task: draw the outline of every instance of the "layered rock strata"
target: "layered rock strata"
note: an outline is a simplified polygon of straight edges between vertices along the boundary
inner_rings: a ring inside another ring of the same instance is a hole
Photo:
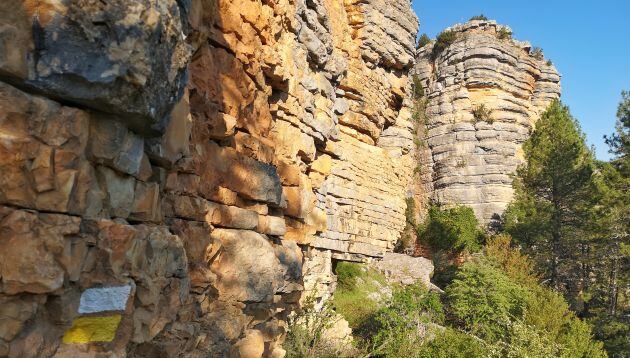
[[[408,1],[260,0],[19,1],[0,3],[0,356],[16,357],[85,356],[206,356],[281,357],[287,317],[308,290],[324,296],[334,281],[332,260],[368,260],[392,249],[404,226],[405,195],[413,165],[411,117],[407,97],[417,21]]]
[[[431,174],[427,187],[432,187],[431,199],[442,204],[464,204],[472,207],[480,220],[485,223],[490,223],[502,213],[513,196],[511,176],[522,161],[521,145],[531,132],[540,115],[552,101],[560,96],[560,77],[551,62],[546,60],[540,51],[533,51],[529,43],[516,41],[511,38],[511,30],[492,21],[472,21],[446,29],[455,35],[455,40],[438,53],[433,42],[419,49],[415,71],[422,84],[427,98],[425,142],[431,155],[425,161],[425,170]]]

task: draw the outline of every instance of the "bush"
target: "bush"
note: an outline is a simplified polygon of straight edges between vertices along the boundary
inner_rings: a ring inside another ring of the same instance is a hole
[[[480,121],[487,122],[491,124],[493,123],[493,121],[491,117],[491,113],[492,111],[487,108],[484,104],[481,104],[473,108],[473,114],[475,121]]]
[[[421,231],[421,236],[431,248],[437,251],[447,251],[453,253],[458,253],[463,251],[472,252],[478,251],[481,247],[484,235],[475,216],[474,212],[470,207],[458,206],[442,210],[440,207],[434,205],[430,208],[428,217]]]
[[[373,315],[382,305],[381,300],[383,292],[387,290],[387,286],[385,277],[377,271],[368,268],[361,264],[346,262],[339,262],[335,270],[337,275],[338,285],[332,300],[334,306],[338,313],[342,315],[348,322],[351,328],[356,329],[363,329],[369,322]]]
[[[533,47],[530,52],[530,55],[535,58],[539,60],[543,60],[544,56],[542,48],[538,47]]]
[[[338,263],[336,267],[335,272],[337,276],[337,280],[339,287],[343,289],[350,290],[354,289],[356,283],[356,279],[363,275],[363,271],[360,265],[355,263],[347,262],[343,261]]]
[[[465,330],[485,340],[494,341],[506,339],[509,325],[513,317],[523,317],[525,310],[524,297],[529,294],[523,287],[509,278],[498,269],[483,262],[470,262],[463,265],[457,273],[455,278],[446,291],[449,310],[453,316],[455,324]]]
[[[489,239],[482,255],[477,256],[474,260],[463,265],[450,286],[446,290],[447,306],[451,323],[493,345],[495,350],[502,356],[513,357],[604,357],[603,345],[592,338],[590,326],[576,317],[570,310],[565,300],[557,293],[538,284],[532,272],[532,265],[528,258],[515,249],[511,248],[509,237],[502,236]]]
[[[295,314],[289,317],[288,324],[288,332],[283,346],[287,353],[286,358],[331,358],[344,356],[348,357],[353,355],[349,351],[350,347],[341,346],[339,343],[326,341],[325,332],[334,325],[339,318],[328,303],[321,310],[315,309],[315,298],[307,298],[302,308],[295,312]]]
[[[625,353],[630,352],[630,340],[626,339],[630,336],[630,324],[627,317],[623,318],[605,315],[601,315],[596,318],[595,325],[596,329],[595,334],[597,338],[603,341],[606,351],[613,357],[624,357]]]
[[[483,341],[471,335],[448,328],[440,332],[437,332],[435,337],[423,345],[420,351],[420,357],[427,358],[484,358],[490,356],[490,352]]]
[[[485,15],[481,14],[476,16],[471,17],[469,21],[480,20],[485,21],[489,20],[488,19]]]
[[[511,39],[513,33],[505,27],[503,27],[499,29],[497,33],[497,37],[501,40],[504,40]]]
[[[412,77],[413,83],[413,91],[414,99],[417,100],[421,99],[425,95],[423,86],[421,81],[418,75],[414,74]]]
[[[447,47],[454,43],[457,39],[457,33],[453,31],[449,30],[450,31],[444,31],[437,36],[436,41],[434,45],[432,55],[433,59],[437,58]]]
[[[512,239],[508,234],[503,234],[487,238],[483,251],[485,259],[492,265],[500,269],[509,277],[517,282],[528,285],[532,285],[538,282],[538,278],[534,271],[534,264],[527,256],[523,254],[518,249],[511,247]]]
[[[415,217],[415,201],[413,197],[409,197],[405,199],[406,205],[405,213],[406,223],[405,229],[403,231],[400,239],[396,246],[396,252],[411,252],[415,249],[417,237],[417,225]],[[422,167],[419,163],[414,170],[414,176],[422,173]]]
[[[421,48],[427,45],[432,41],[426,33],[424,33],[419,37],[417,48]]]
[[[374,335],[370,339],[375,351],[371,354],[375,356],[391,357],[418,356],[429,326],[435,323],[442,323],[444,319],[443,307],[437,294],[429,291],[421,282],[395,290],[389,305],[381,309],[374,315],[373,324]]]

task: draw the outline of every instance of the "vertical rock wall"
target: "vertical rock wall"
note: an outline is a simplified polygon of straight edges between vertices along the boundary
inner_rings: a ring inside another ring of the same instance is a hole
[[[489,223],[502,213],[512,198],[511,176],[522,161],[521,145],[531,132],[536,121],[552,100],[559,98],[560,93],[559,76],[554,66],[539,54],[530,54],[530,44],[512,40],[507,34],[512,32],[506,27],[498,25],[493,21],[471,21],[448,29],[456,34],[456,40],[438,54],[434,50],[434,42],[419,49],[415,70],[424,87],[428,102],[427,108],[426,139],[431,156],[424,164],[427,170],[431,172],[432,199],[441,204],[463,204],[472,207],[482,222]],[[479,116],[480,108],[486,109],[487,117]]]
[[[262,0],[114,0],[18,1],[0,2],[0,356],[18,357],[81,356],[281,356],[287,318],[306,289],[330,290],[332,259],[361,260],[378,257],[394,246],[404,225],[405,195],[413,166],[407,72],[412,68],[417,21],[408,1]]]

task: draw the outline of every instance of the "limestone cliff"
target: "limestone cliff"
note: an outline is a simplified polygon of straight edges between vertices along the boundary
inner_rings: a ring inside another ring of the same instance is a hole
[[[489,223],[502,213],[512,198],[511,176],[522,161],[521,145],[531,132],[536,121],[551,101],[560,96],[559,76],[553,65],[544,58],[540,51],[532,51],[530,43],[514,41],[511,37],[511,30],[492,21],[475,20],[444,30],[454,35],[453,43],[446,43],[443,50],[438,51],[433,42],[419,49],[415,71],[423,86],[428,102],[426,112],[426,131],[422,142],[427,144],[423,171],[429,173],[425,187],[432,188],[426,193],[436,202],[443,204],[464,204],[472,207],[482,222]]]
[[[112,0],[21,0],[0,2],[0,357],[132,356],[136,357],[283,356],[281,343],[286,332],[286,319],[306,289],[323,297],[329,290],[332,260],[366,260],[391,250],[405,224],[405,195],[414,164],[408,73],[413,65],[417,20],[407,0]]]

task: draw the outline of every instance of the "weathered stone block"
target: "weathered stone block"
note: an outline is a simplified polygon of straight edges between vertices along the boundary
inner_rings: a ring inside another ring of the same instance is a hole
[[[216,260],[212,264],[211,269],[218,276],[217,288],[221,296],[226,300],[254,302],[261,302],[270,301],[281,285],[284,276],[282,268],[271,243],[263,236],[252,231],[221,229],[217,229],[212,232],[212,238],[221,242],[223,250]]]
[[[105,112],[123,115],[131,126],[143,132],[159,132],[164,130],[171,107],[182,94],[185,83],[186,66],[189,56],[189,49],[182,36],[182,16],[178,3],[174,0],[169,0],[165,3],[150,2],[142,4],[120,0],[104,3],[96,1],[63,3],[48,0],[35,3],[19,0],[0,5],[0,66],[0,73],[23,86],[35,89],[52,97],[62,99]]]

